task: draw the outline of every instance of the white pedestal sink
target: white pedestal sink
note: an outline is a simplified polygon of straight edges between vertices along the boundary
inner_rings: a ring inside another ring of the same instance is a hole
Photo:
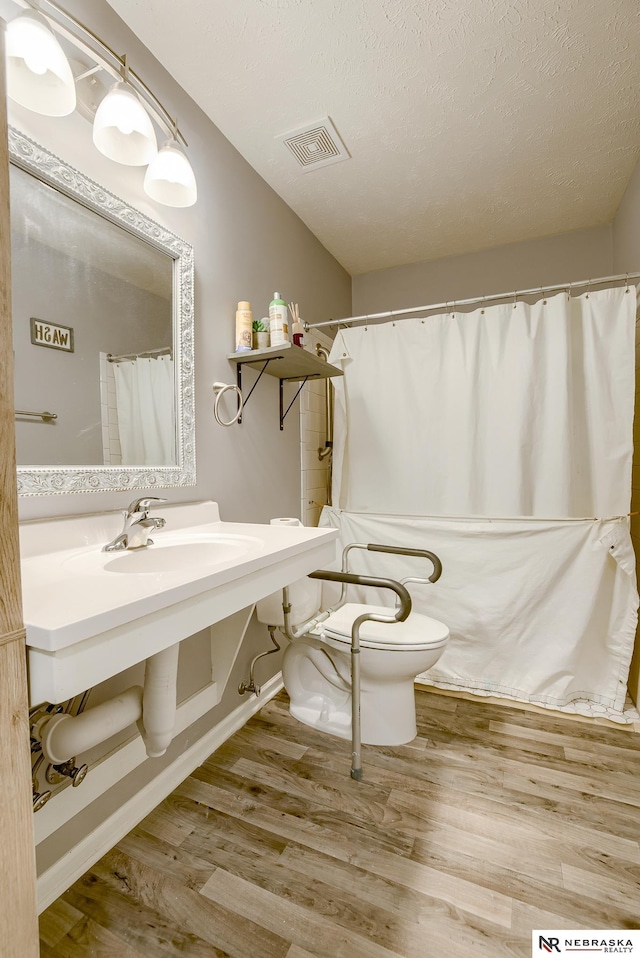
[[[154,544],[142,550],[119,553],[102,553],[102,547],[121,531],[122,517],[117,513],[27,522],[20,525],[24,619],[26,624],[31,705],[62,702],[231,615],[314,570],[335,561],[337,530],[221,522],[215,501],[161,507],[157,512],[167,519],[166,528],[153,533]]]

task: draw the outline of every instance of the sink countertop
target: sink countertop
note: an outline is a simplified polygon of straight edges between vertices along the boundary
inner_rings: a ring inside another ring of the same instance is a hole
[[[160,503],[151,511],[168,519],[166,528],[151,533],[157,547],[170,543],[173,535],[182,544],[189,538],[241,537],[244,552],[216,559],[214,563],[155,572],[108,572],[104,566],[127,554],[129,570],[134,568],[136,553],[102,553],[102,546],[122,530],[121,513],[33,521],[21,524],[23,615],[27,630],[27,645],[35,649],[54,652],[206,592],[222,589],[280,561],[304,557],[310,550],[337,540],[337,530],[221,521],[216,502],[177,505]],[[247,605],[253,601],[248,589]]]

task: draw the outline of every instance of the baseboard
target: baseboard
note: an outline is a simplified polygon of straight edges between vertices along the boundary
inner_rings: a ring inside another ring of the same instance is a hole
[[[75,846],[62,858],[38,877],[37,884],[38,913],[42,912],[87,870],[147,815],[209,756],[248,721],[256,712],[283,688],[282,676],[280,672],[263,686],[259,696],[255,696],[239,705],[235,710],[203,736],[168,767]]]

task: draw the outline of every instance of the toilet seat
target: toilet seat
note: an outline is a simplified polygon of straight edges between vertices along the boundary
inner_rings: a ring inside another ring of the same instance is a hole
[[[416,651],[439,648],[445,644],[449,635],[449,629],[441,622],[419,613],[412,612],[404,622],[384,623],[365,620],[360,629],[360,647],[365,648],[402,651]],[[328,617],[319,627],[319,633],[334,641],[350,646],[352,639],[352,625],[356,618],[365,613],[387,615],[394,614],[391,608],[355,603],[347,603]]]

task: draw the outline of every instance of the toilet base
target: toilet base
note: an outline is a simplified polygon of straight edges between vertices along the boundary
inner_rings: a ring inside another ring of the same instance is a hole
[[[361,688],[361,744],[392,746],[407,744],[416,737],[417,732],[413,681],[393,684],[390,688],[377,688],[375,693]],[[344,694],[337,703],[335,693],[331,698],[318,692],[301,701],[290,700],[290,714],[304,724],[337,737],[350,740],[352,735],[351,694]]]
[[[307,635],[292,642],[286,651],[283,660],[283,681],[290,700],[290,713],[304,724],[343,739],[352,739],[351,655],[349,646],[330,639]],[[429,668],[437,661],[445,646],[443,641],[437,648],[405,651],[363,648],[361,654],[360,710],[361,740],[363,744],[386,746],[404,745],[413,740],[417,735],[414,684],[415,676]]]

